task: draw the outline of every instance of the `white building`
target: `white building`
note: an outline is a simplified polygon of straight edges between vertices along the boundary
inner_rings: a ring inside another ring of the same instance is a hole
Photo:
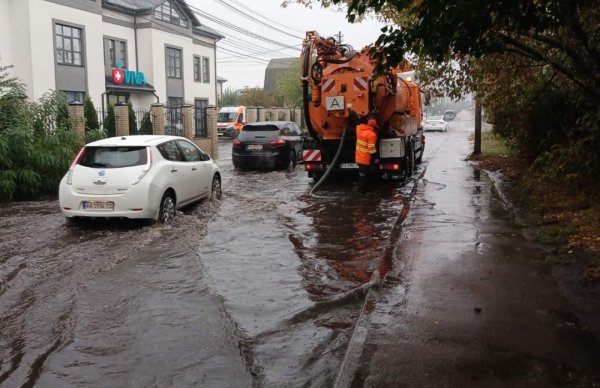
[[[0,0],[0,66],[14,65],[10,72],[25,84],[30,98],[37,99],[50,90],[63,90],[69,99],[81,101],[88,95],[98,109],[109,102],[130,101],[136,108],[145,109],[157,101],[171,106],[187,103],[200,107],[217,104],[216,43],[223,36],[201,24],[185,0]]]

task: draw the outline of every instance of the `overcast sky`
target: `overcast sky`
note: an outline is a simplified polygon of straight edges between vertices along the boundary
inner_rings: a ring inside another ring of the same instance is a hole
[[[250,2],[243,0],[187,0],[201,22],[219,32],[226,37],[217,43],[217,75],[226,79],[225,88],[239,89],[246,87],[264,87],[264,71],[270,58],[299,57],[302,40],[307,30],[314,30],[323,36],[337,35],[341,30],[343,43],[351,44],[356,50],[376,40],[383,25],[371,18],[357,24],[349,24],[345,18],[345,13],[318,7],[311,9],[295,4],[290,5],[286,8],[281,7],[282,0],[263,0]]]

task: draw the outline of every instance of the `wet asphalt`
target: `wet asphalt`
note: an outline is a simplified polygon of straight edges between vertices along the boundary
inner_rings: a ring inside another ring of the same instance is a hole
[[[530,242],[524,236],[522,228],[515,225],[515,211],[502,199],[489,176],[464,161],[472,150],[463,133],[457,132],[443,138],[443,143],[428,159],[427,170],[417,185],[408,216],[403,226],[404,234],[396,253],[387,283],[373,295],[374,305],[362,318],[358,326],[367,334],[355,335],[353,342],[359,342],[352,357],[357,362],[342,373],[339,386],[368,387],[461,387],[469,386],[492,387],[592,387],[600,385],[600,354],[598,344],[586,323],[579,319],[576,308],[564,297],[560,286],[541,263],[552,254],[549,249]],[[431,143],[436,133],[427,137]]]
[[[359,195],[353,182],[340,181],[326,185],[320,193],[330,199],[310,198],[311,181],[300,165],[293,171],[238,171],[231,166],[230,141],[219,140],[219,164],[223,171],[224,200],[205,201],[179,213],[172,225],[152,225],[128,221],[97,221],[74,227],[65,224],[55,199],[0,205],[0,387],[129,386],[200,386],[204,387],[339,386],[597,386],[598,345],[550,275],[536,264],[547,250],[528,241],[519,227],[515,226],[513,210],[501,199],[487,175],[474,169],[465,159],[469,151],[469,131],[457,124],[449,133],[428,133],[425,159],[413,180],[402,185],[383,185],[367,195]],[[382,286],[365,290],[375,270],[386,276]]]

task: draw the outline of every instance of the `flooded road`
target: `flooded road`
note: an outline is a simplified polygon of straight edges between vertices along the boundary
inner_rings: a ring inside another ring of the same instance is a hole
[[[234,170],[230,160],[230,141],[220,141],[220,158],[218,162],[223,171],[224,200],[206,201],[180,213],[173,223],[166,226],[124,221],[97,221],[73,227],[66,224],[54,200],[1,205],[0,211],[0,383],[4,386],[195,386],[268,386],[285,381],[293,385],[325,386],[334,379],[362,303],[362,297],[338,298],[368,281],[379,264],[390,234],[407,200],[411,185],[383,187],[367,196],[359,195],[353,184],[343,183],[324,188],[321,193],[332,199],[314,199],[308,195],[312,183],[300,165],[294,171],[259,172]]]
[[[377,375],[375,360],[385,356],[369,344],[396,333],[375,330],[390,325],[389,311],[417,308],[432,297],[425,292],[431,284],[423,279],[432,274],[413,264],[426,254],[416,249],[428,239],[439,242],[436,252],[448,250],[448,260],[459,260],[450,253],[453,244],[479,252],[490,249],[485,239],[471,249],[472,236],[482,233],[476,223],[483,213],[501,226],[509,222],[500,200],[490,215],[490,183],[474,183],[474,177],[451,172],[452,180],[467,181],[469,193],[454,190],[444,181],[449,163],[432,164],[441,157],[463,164],[468,132],[428,133],[425,160],[414,177],[423,177],[399,186],[382,186],[368,195],[360,195],[352,182],[327,185],[318,193],[331,198],[321,200],[308,195],[312,184],[300,164],[294,171],[257,172],[236,170],[231,166],[230,141],[220,140],[218,163],[223,172],[223,200],[205,201],[182,212],[168,226],[123,221],[87,223],[79,227],[67,226],[55,200],[0,205],[0,386],[15,387],[114,386],[192,386],[217,387],[304,386],[314,387],[333,386],[349,361],[348,346],[356,341],[356,328],[367,312],[369,335],[354,355],[362,360],[361,368],[349,368],[349,382],[376,381],[369,386],[385,386],[402,380],[393,374]],[[387,273],[383,288],[366,304],[365,286],[376,270]],[[500,231],[497,240],[528,246],[516,230]],[[463,216],[459,222],[445,216],[450,208]],[[407,304],[405,291],[409,289],[421,290]],[[435,202],[447,204],[442,214]]]

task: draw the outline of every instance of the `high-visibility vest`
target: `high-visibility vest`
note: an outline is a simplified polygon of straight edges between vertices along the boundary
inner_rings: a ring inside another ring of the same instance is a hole
[[[365,124],[358,124],[356,131],[356,139],[355,162],[359,164],[370,165],[371,161],[371,155],[376,152],[376,146],[377,136],[375,133],[373,128]]]

